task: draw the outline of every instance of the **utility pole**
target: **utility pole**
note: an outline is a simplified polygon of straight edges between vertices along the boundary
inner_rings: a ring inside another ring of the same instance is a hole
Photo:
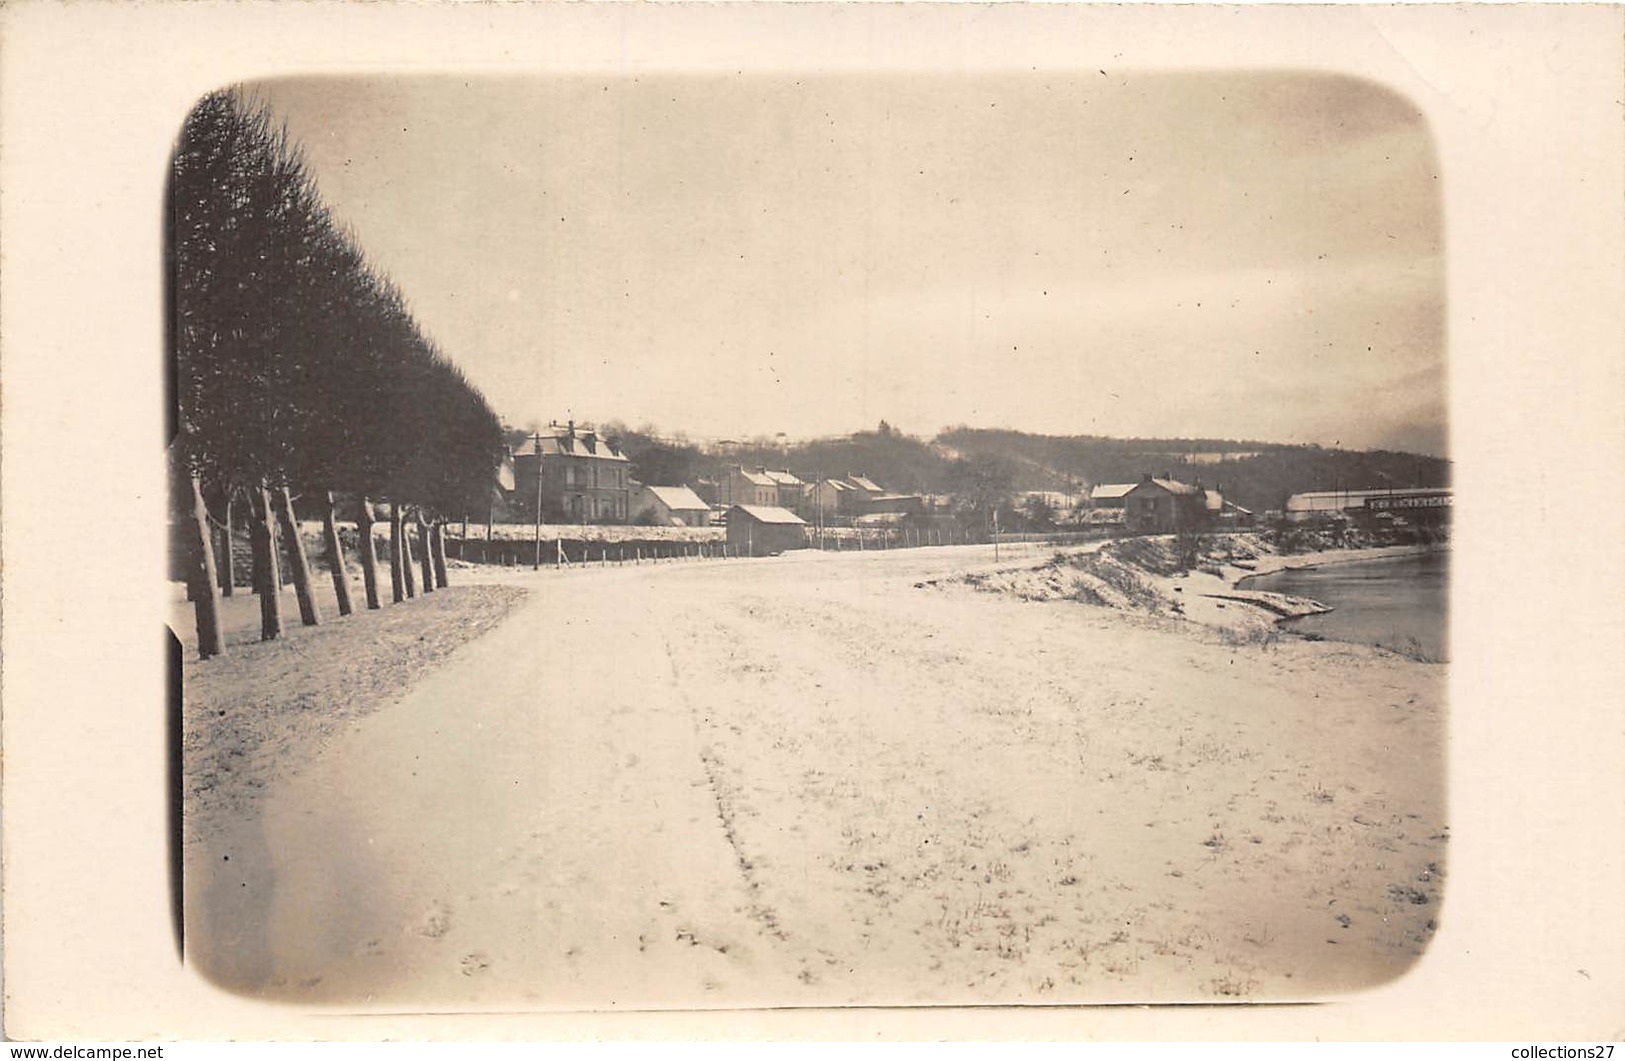
[[[538,431],[533,437],[533,448],[537,463],[536,480],[536,491],[533,570],[539,571],[540,567],[541,545],[542,497],[542,458],[540,444],[540,435]]]

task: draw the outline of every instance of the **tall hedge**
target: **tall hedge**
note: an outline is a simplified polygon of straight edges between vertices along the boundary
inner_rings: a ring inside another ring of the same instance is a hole
[[[233,88],[205,96],[185,120],[174,158],[169,201],[173,364],[179,465],[215,495],[285,504],[290,493],[324,497],[329,490],[416,507],[434,520],[485,502],[502,448],[500,421],[483,397],[423,333],[394,284],[369,264],[356,242],[324,205],[301,153],[266,107]]]

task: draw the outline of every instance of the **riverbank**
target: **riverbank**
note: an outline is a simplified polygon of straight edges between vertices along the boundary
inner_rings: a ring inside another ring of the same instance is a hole
[[[1192,544],[1171,536],[1120,539],[1053,553],[1045,562],[961,575],[956,579],[974,588],[1030,601],[1072,600],[1128,612],[1177,618],[1217,630],[1225,637],[1255,640],[1277,635],[1280,622],[1331,611],[1328,605],[1308,597],[1245,588],[1246,580],[1287,570],[1419,555],[1449,547],[1441,544],[1409,544],[1347,548],[1330,547],[1306,552],[1280,553],[1263,533],[1210,536]]]
[[[1249,581],[1285,571],[1314,569],[1320,567],[1426,555],[1447,550],[1449,545],[1435,543],[1382,546],[1348,549],[1334,548],[1295,554],[1264,554],[1251,561],[1221,566],[1220,579],[1228,585],[1228,592],[1205,589],[1198,583],[1197,589],[1212,598],[1248,604],[1269,614],[1272,626],[1289,620],[1332,611],[1332,607],[1314,598],[1263,590],[1248,590],[1245,585]],[[1210,574],[1198,571],[1197,576]]]
[[[1428,549],[1421,552],[1407,551],[1346,561],[1334,555],[1330,562],[1289,567],[1243,581],[1248,591],[1262,591],[1311,598],[1329,610],[1292,618],[1287,628],[1294,636],[1371,644],[1422,662],[1443,663],[1449,660],[1448,624],[1450,555],[1447,549]]]

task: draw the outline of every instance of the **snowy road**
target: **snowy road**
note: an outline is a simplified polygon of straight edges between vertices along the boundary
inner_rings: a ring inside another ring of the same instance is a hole
[[[227,985],[284,999],[408,1008],[598,1008],[1303,997],[1395,976],[1426,946],[1443,889],[1443,670],[1349,645],[1230,646],[1213,633],[1064,602],[1043,605],[916,582],[991,564],[986,547],[515,574],[535,591],[499,628],[465,647],[397,704],[361,721],[264,797],[260,813],[192,855],[187,919],[194,960]]]

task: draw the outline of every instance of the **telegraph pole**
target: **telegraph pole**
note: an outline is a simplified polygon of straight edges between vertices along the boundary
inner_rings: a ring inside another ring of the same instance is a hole
[[[542,460],[540,444],[540,436],[539,432],[533,435],[533,447],[537,463],[536,480],[536,498],[535,513],[533,570],[539,571],[541,550],[542,494]]]

